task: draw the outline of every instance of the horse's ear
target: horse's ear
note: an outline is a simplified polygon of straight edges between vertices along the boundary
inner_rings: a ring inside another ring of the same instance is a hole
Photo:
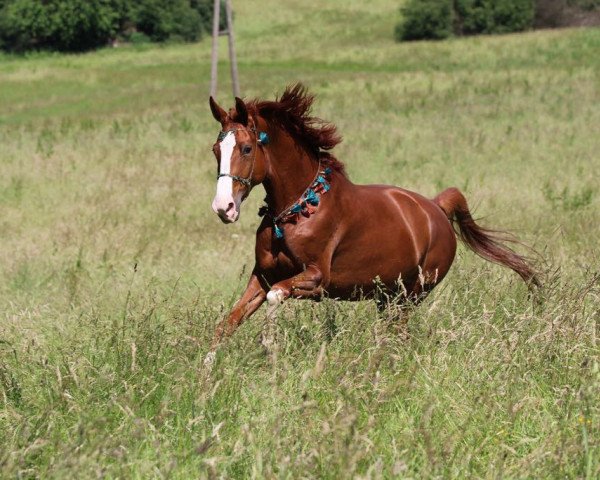
[[[238,97],[235,97],[236,109],[237,114],[236,121],[242,125],[247,126],[248,122],[248,113],[247,108],[243,100]]]
[[[220,107],[213,98],[214,97],[210,96],[209,104],[214,118],[219,122],[223,124],[227,118],[227,114],[225,110]]]

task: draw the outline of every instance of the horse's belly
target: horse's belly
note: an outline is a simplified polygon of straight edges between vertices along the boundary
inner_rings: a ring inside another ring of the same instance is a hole
[[[333,297],[352,299],[367,295],[380,288],[396,291],[406,288],[409,293],[422,277],[422,269],[428,252],[436,247],[438,243],[455,242],[454,234],[441,211],[427,200],[408,192],[391,188],[376,192],[377,197],[366,200],[363,204],[368,206],[368,210],[356,212],[354,226],[347,230],[332,259],[330,281],[327,291]],[[444,228],[440,231],[434,227],[436,223],[438,219]],[[377,209],[378,215],[372,215],[373,208]],[[436,231],[432,237],[432,227]]]
[[[334,297],[346,298],[369,294],[374,290],[383,286],[389,289],[396,289],[400,284],[411,285],[419,275],[419,265],[416,253],[412,247],[398,242],[391,248],[380,248],[375,251],[356,251],[354,255],[342,255],[333,259],[330,277],[330,283],[327,289],[329,294]]]
[[[329,292],[332,296],[344,297],[368,294],[378,287],[385,286],[390,290],[399,285],[399,281],[406,285],[412,283],[419,273],[418,266],[426,245],[420,245],[419,239],[415,239],[412,233],[401,219],[389,225],[383,225],[385,232],[365,229],[363,235],[354,235],[349,241],[341,243],[332,260],[330,279]]]

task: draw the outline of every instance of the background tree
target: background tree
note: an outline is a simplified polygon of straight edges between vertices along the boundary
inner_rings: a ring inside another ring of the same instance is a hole
[[[210,31],[212,20],[212,0],[0,0],[0,49],[19,52],[33,50],[85,51],[103,46],[118,38],[125,40],[141,39],[155,42],[174,41],[198,41],[204,33]],[[224,16],[220,23],[225,25]]]
[[[533,28],[547,28],[571,26],[585,26],[600,25],[600,0],[408,0],[401,8],[402,19],[396,27],[396,36],[397,40],[442,39],[455,35],[497,34],[523,31]]]

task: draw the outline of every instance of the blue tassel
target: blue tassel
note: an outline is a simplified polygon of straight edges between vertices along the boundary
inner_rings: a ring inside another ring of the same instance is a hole
[[[319,203],[319,198],[315,191],[311,189],[309,189],[306,195],[306,201],[310,204],[316,207]]]
[[[332,171],[330,167],[327,167],[324,172],[326,176],[327,175],[328,175],[332,173]]]
[[[316,183],[320,183],[322,184],[326,182],[326,181],[322,176],[318,176],[316,182]]]
[[[300,213],[302,210],[302,206],[299,204],[295,204],[290,210],[291,213]]]
[[[279,239],[283,238],[284,234],[283,233],[283,229],[279,227],[279,226],[275,224],[274,227],[275,236],[278,240]]]
[[[258,142],[262,145],[267,145],[269,142],[269,138],[267,133],[263,131],[260,131],[258,135]]]
[[[325,183],[324,182],[323,187],[324,192],[328,192],[330,188],[330,187],[329,183]]]

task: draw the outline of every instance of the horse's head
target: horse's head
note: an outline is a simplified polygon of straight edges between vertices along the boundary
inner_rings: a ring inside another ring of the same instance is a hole
[[[236,106],[228,113],[217,104],[214,99],[210,96],[210,106],[213,116],[221,125],[221,131],[212,149],[218,162],[217,190],[212,205],[213,209],[224,223],[234,223],[239,217],[241,204],[248,195],[253,187],[264,180],[266,172],[266,159],[264,147],[269,141],[266,132],[259,131],[256,119],[251,117],[245,104],[241,99],[236,97]]]

